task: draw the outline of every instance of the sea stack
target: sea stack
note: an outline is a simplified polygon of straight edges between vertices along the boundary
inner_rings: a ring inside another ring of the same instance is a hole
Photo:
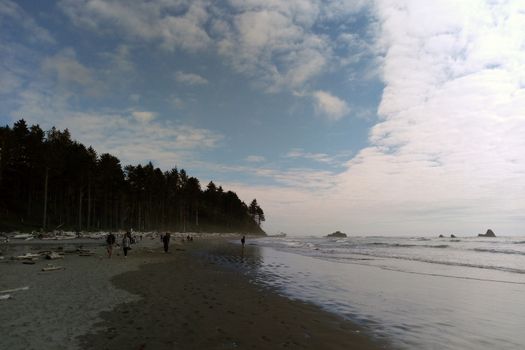
[[[331,234],[328,234],[327,237],[334,238],[346,238],[347,236],[346,234],[339,231],[337,231]]]
[[[479,237],[496,237],[496,236],[492,230],[490,229],[489,228],[485,234],[478,234]]]

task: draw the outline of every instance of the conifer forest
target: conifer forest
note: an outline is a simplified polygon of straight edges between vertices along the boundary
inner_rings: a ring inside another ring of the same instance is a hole
[[[74,140],[67,128],[62,131],[55,128],[45,131],[38,125],[29,126],[22,118],[11,126],[0,127],[0,230],[47,231],[56,229],[86,231],[134,229],[146,231],[157,230],[167,230],[183,232],[241,232],[263,234],[261,224],[265,219],[264,212],[255,199],[246,205],[236,194],[210,182],[203,189],[199,180],[191,176],[183,169],[174,168],[166,172],[154,167],[153,163],[123,166],[118,158],[108,153],[98,154],[96,150]]]

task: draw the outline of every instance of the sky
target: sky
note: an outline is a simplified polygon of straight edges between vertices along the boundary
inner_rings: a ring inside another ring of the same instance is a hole
[[[324,235],[338,230],[353,235],[397,235],[478,234],[490,228],[498,235],[525,234],[525,0],[410,1],[406,0],[219,0],[66,0],[52,1],[0,0],[0,125],[10,125],[22,118],[47,130],[53,126],[70,130],[74,139],[120,158],[123,165],[151,162],[162,169],[183,168],[205,186],[210,180],[236,193],[247,203],[256,198],[267,216],[263,227],[269,234],[283,232],[293,235]]]

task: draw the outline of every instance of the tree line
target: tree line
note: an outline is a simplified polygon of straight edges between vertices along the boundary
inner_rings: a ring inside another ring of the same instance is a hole
[[[54,127],[45,133],[39,125],[28,126],[22,118],[11,127],[0,127],[0,230],[22,229],[26,230],[51,229],[90,230],[115,230],[132,228],[136,230],[162,230],[202,232],[238,232],[263,233],[261,222],[265,221],[264,212],[255,199],[247,206],[234,192],[225,190],[211,182],[203,190],[198,179],[187,174],[185,170],[175,168],[165,172],[151,164],[122,166],[118,158],[108,153],[99,154],[92,148],[73,140],[68,129],[61,131]]]

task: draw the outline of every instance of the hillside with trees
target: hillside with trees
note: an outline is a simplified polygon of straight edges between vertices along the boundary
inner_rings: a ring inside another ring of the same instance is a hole
[[[175,168],[165,172],[151,164],[122,166],[118,158],[108,153],[99,154],[91,147],[86,147],[73,139],[67,129],[61,131],[53,128],[45,133],[38,125],[28,126],[24,120],[19,120],[11,127],[0,127],[0,230],[52,230],[57,228],[73,230],[115,230],[132,228],[136,230],[167,230],[185,232],[242,232],[264,234],[260,224],[265,220],[263,211],[255,199],[247,206],[233,191],[227,191],[211,182],[203,190],[198,179],[187,174],[185,170]]]

